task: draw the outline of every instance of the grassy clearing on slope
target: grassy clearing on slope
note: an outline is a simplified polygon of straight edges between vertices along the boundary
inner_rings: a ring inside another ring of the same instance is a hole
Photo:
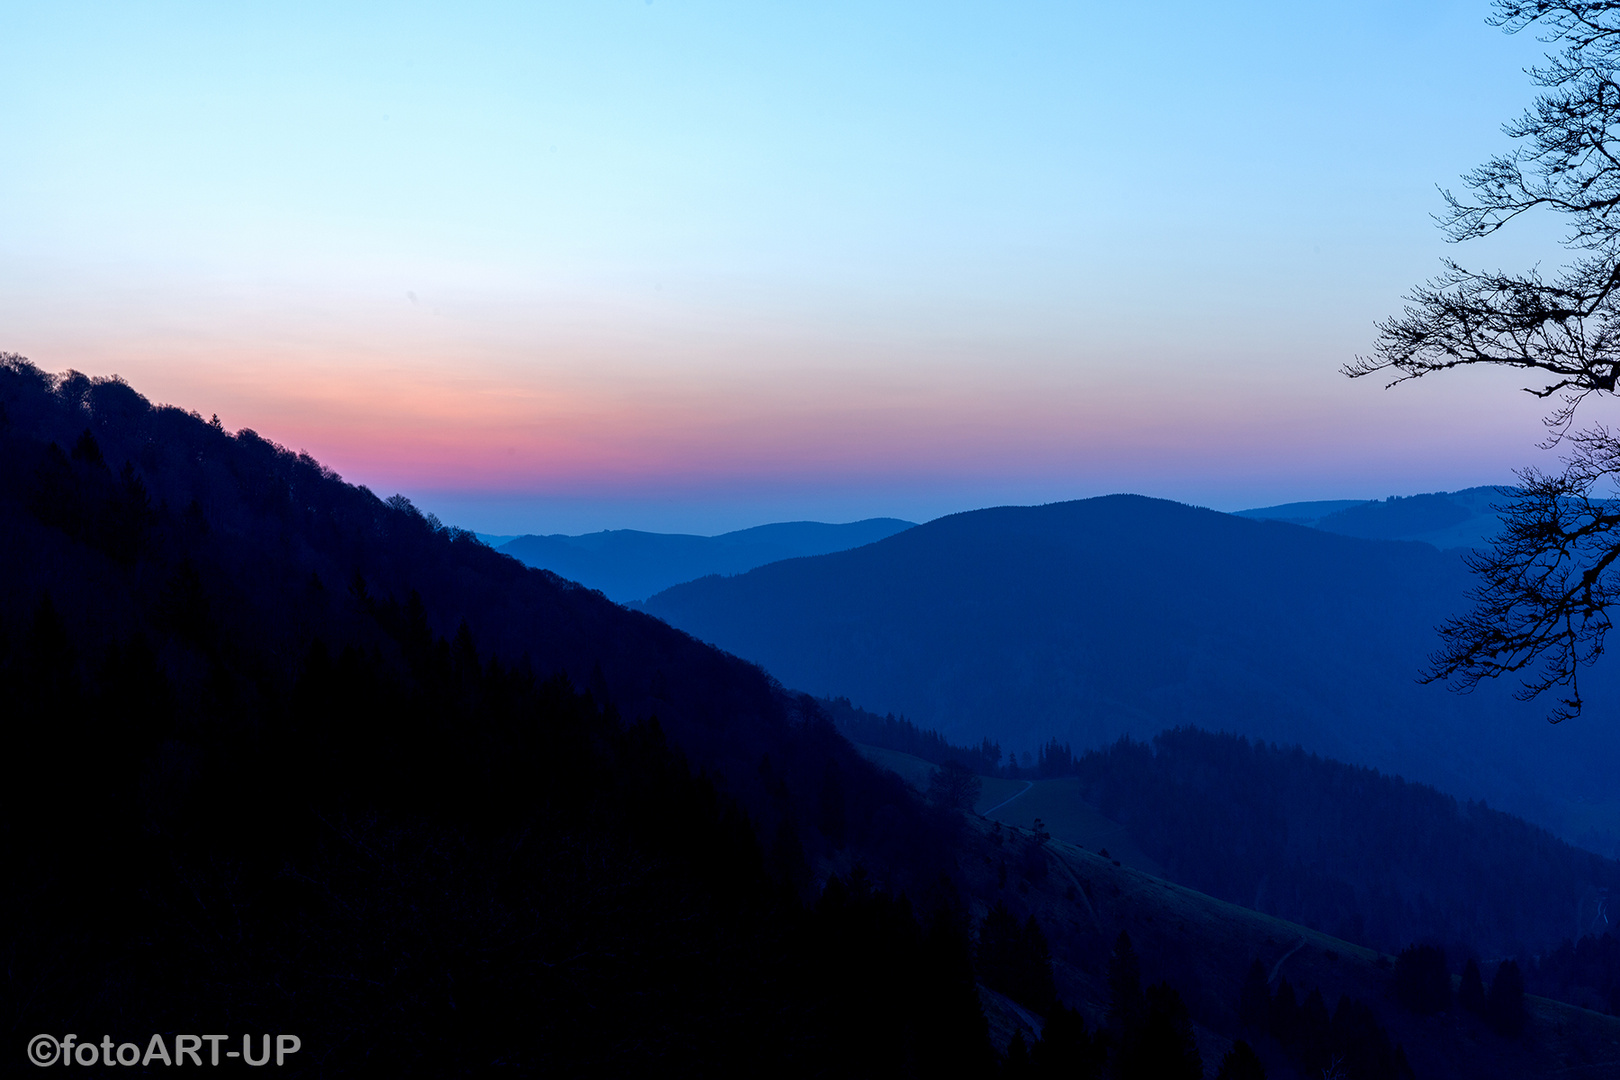
[[[980,776],[981,790],[973,808],[976,815],[1029,830],[1037,818],[1054,838],[1090,850],[1107,849],[1111,858],[1151,874],[1163,876],[1162,868],[1142,851],[1125,827],[1105,816],[1082,797],[1079,781],[1073,778],[1030,781]],[[936,766],[923,759],[901,752],[857,743],[857,749],[867,759],[894,772],[915,789],[926,792]]]
[[[1053,838],[1092,851],[1107,850],[1111,858],[1148,873],[1163,876],[1163,869],[1142,851],[1125,827],[1105,816],[1082,797],[1078,780],[1071,778],[1037,781],[1025,792],[986,815],[991,820],[1030,829],[1037,818]]]
[[[959,863],[976,926],[996,900],[1004,901],[1020,920],[1033,913],[1050,942],[1059,997],[1082,1012],[1091,1027],[1104,1024],[1109,998],[1106,976],[1109,953],[1120,931],[1129,932],[1141,962],[1144,984],[1168,980],[1188,1003],[1206,1069],[1211,1075],[1235,1038],[1255,1043],[1273,1076],[1295,1075],[1270,1036],[1243,1030],[1237,1010],[1241,982],[1251,962],[1260,958],[1275,981],[1286,977],[1301,997],[1319,987],[1331,1010],[1342,994],[1367,1002],[1423,1080],[1532,1080],[1541,1076],[1573,1080],[1620,1075],[1620,1019],[1539,998],[1526,997],[1530,1023],[1522,1039],[1503,1039],[1458,1006],[1431,1018],[1415,1016],[1398,1005],[1392,991],[1392,957],[1166,881],[1124,830],[1079,797],[1077,780],[1026,781],[981,776],[981,788]],[[918,790],[926,790],[936,766],[912,755],[860,745],[863,756],[895,772]],[[1024,1012],[987,990],[983,995],[997,1042],[1004,1044],[1014,1030],[1028,1030]],[[1037,816],[1053,839],[1038,845],[1030,827]],[[1032,881],[1023,871],[1044,865]]]
[[[1128,931],[1140,960],[1144,985],[1166,979],[1181,992],[1193,1017],[1206,1068],[1211,1073],[1235,1037],[1255,1042],[1273,1075],[1291,1075],[1276,1044],[1263,1034],[1244,1031],[1236,1011],[1241,983],[1250,963],[1259,958],[1276,979],[1287,978],[1301,997],[1319,987],[1330,1009],[1345,994],[1371,1005],[1395,1042],[1403,1044],[1416,1074],[1425,1080],[1510,1080],[1554,1076],[1575,1078],[1620,1075],[1620,1019],[1539,998],[1526,998],[1531,1021],[1522,1039],[1503,1039],[1458,1006],[1431,1018],[1415,1016],[1398,1005],[1393,995],[1391,958],[1322,933],[1207,896],[1054,838],[1040,847],[1047,870],[1038,882],[1010,873],[1006,887],[995,884],[1000,863],[1027,867],[1032,833],[970,816],[971,835],[961,869],[972,877],[969,890],[985,907],[1002,898],[1020,919],[1033,913],[1050,940],[1059,995],[1095,1026],[1104,1022],[1109,998],[1106,976],[1109,952],[1120,931]]]

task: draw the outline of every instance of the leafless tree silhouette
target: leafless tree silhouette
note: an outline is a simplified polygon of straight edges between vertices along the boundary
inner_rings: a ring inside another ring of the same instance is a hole
[[[1551,278],[1534,268],[1519,274],[1474,272],[1449,259],[1442,274],[1412,292],[1403,313],[1380,324],[1375,348],[1343,369],[1352,377],[1391,375],[1391,385],[1453,368],[1481,364],[1526,369],[1534,380],[1526,391],[1549,402],[1547,447],[1569,448],[1561,474],[1524,470],[1517,488],[1503,490],[1504,530],[1489,550],[1471,555],[1469,565],[1479,579],[1473,611],[1441,626],[1442,647],[1432,656],[1427,678],[1467,691],[1486,678],[1516,674],[1524,701],[1553,690],[1557,701],[1548,718],[1555,723],[1581,713],[1579,670],[1601,656],[1620,586],[1620,502],[1610,498],[1620,474],[1620,436],[1601,426],[1575,431],[1575,413],[1588,396],[1615,396],[1620,378],[1620,0],[1573,2],[1496,0],[1490,22],[1513,34],[1534,26],[1557,51],[1527,73],[1543,91],[1524,114],[1503,128],[1519,145],[1465,175],[1466,194],[1443,191],[1447,209],[1437,220],[1452,241],[1490,235],[1531,210],[1549,211],[1566,221],[1569,261]]]

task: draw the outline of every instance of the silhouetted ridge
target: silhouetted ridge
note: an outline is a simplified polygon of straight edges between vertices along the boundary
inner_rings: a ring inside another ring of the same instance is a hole
[[[1260,520],[1283,521],[1334,533],[1370,539],[1419,541],[1441,549],[1486,547],[1503,529],[1503,520],[1495,508],[1513,495],[1513,487],[1484,486],[1449,492],[1390,497],[1381,501],[1340,500],[1296,503],[1239,511],[1237,516]]]
[[[1390,500],[1384,503],[1368,503],[1344,509],[1324,516],[1315,526],[1326,531],[1372,539],[1399,539],[1410,535],[1436,532],[1467,520],[1473,515],[1470,509],[1443,494],[1425,494]]]
[[[948,866],[960,819],[926,807],[862,760],[809,700],[788,695],[756,668],[546,573],[527,569],[396,498],[385,501],[259,436],[148,403],[119,380],[47,376],[14,356],[0,361],[0,690],[7,752],[0,756],[0,850],[13,884],[0,899],[14,1027],[31,1032],[105,1031],[120,1039],[191,1030],[298,1032],[308,1053],[293,1071],[308,1075],[580,1074],[854,1073],[901,1075],[942,1055],[982,1071],[991,1067]],[[802,908],[828,874],[859,863],[871,872],[870,903]],[[886,1016],[835,1014],[832,990],[853,979],[908,1007]],[[826,935],[884,937],[898,925],[910,945],[832,956]],[[930,914],[920,920],[884,889],[907,889]]]
[[[1535,708],[1512,700],[1513,687],[1489,685],[1466,697],[1417,681],[1438,641],[1433,627],[1467,606],[1471,579],[1458,556],[1418,544],[1370,541],[1135,496],[1122,495],[1034,507],[1002,507],[941,518],[859,549],[762,567],[743,575],[685,583],[649,599],[643,609],[760,665],[786,683],[826,697],[843,696],[878,715],[893,712],[959,746],[988,738],[1007,751],[1031,752],[1055,739],[1081,750],[1188,724],[1289,744],[1416,779],[1511,810],[1606,852],[1620,837],[1602,826],[1620,806],[1606,763],[1620,756],[1620,726],[1595,722],[1548,731]],[[1613,671],[1594,668],[1582,694],[1620,706]]]
[[[770,562],[854,548],[911,528],[913,523],[883,517],[843,524],[812,522],[781,522],[710,536],[653,533],[634,530],[613,530],[581,535],[526,535],[505,540],[498,549],[531,566],[543,568],[596,589],[619,602],[637,602],[671,585],[713,574],[736,574]]]

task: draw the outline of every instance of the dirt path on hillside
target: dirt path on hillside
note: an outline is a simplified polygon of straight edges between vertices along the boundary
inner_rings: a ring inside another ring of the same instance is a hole
[[[1018,792],[994,806],[988,808],[982,812],[980,816],[988,817],[988,815],[996,811],[1009,804],[1030,790],[1034,785],[1034,781],[1025,781],[1025,787]]]

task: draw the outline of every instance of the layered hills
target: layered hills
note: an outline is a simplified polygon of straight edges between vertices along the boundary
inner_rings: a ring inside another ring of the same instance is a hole
[[[817,705],[746,662],[545,571],[527,568],[397,497],[385,500],[266,438],[149,402],[120,380],[49,375],[9,355],[0,359],[0,658],[0,854],[10,871],[0,892],[5,1016],[12,1032],[75,1033],[86,1049],[180,1032],[293,1032],[303,1041],[286,1075],[995,1075],[1024,1061],[1040,1075],[1140,1077],[1171,1058],[1199,1076],[1252,1041],[1272,1078],[1315,1075],[1322,1054],[1354,1053],[1352,1076],[1573,1076],[1620,1057],[1620,1021],[1516,995],[1511,1031],[1454,1008],[1414,1012],[1389,957],[1214,899],[1051,836],[928,799],[859,755]],[[1260,996],[1279,1010],[1274,1024],[1243,1004]]]
[[[911,527],[913,523],[891,518],[874,518],[850,523],[792,522],[774,523],[712,536],[655,533],[633,530],[611,530],[581,535],[527,535],[502,540],[497,549],[532,567],[544,569],[597,590],[620,603],[638,602],[672,585],[704,576],[737,574],[771,562],[845,550],[883,539]]]
[[[1278,520],[1365,539],[1409,540],[1427,543],[1441,549],[1485,547],[1500,530],[1502,520],[1496,508],[1505,501],[1504,489],[1486,486],[1451,492],[1441,492],[1369,501],[1346,500],[1303,502],[1239,511],[1237,515],[1258,520]]]
[[[1025,754],[1054,738],[1082,749],[1188,724],[1257,737],[1432,784],[1444,791],[1507,809],[1600,851],[1612,850],[1617,797],[1608,765],[1620,751],[1620,729],[1599,719],[1618,703],[1614,678],[1601,668],[1582,683],[1601,704],[1578,723],[1549,728],[1536,706],[1512,700],[1512,686],[1489,685],[1466,697],[1420,682],[1439,622],[1466,608],[1471,580],[1459,555],[1419,543],[1362,539],[1280,521],[1255,520],[1134,495],[1034,507],[1005,507],[952,515],[856,550],[767,566],[730,578],[708,578],[671,588],[647,601],[645,611],[766,668],[783,682],[822,695],[843,695],[874,712],[897,712],[959,744],[977,745],[983,737]]]

